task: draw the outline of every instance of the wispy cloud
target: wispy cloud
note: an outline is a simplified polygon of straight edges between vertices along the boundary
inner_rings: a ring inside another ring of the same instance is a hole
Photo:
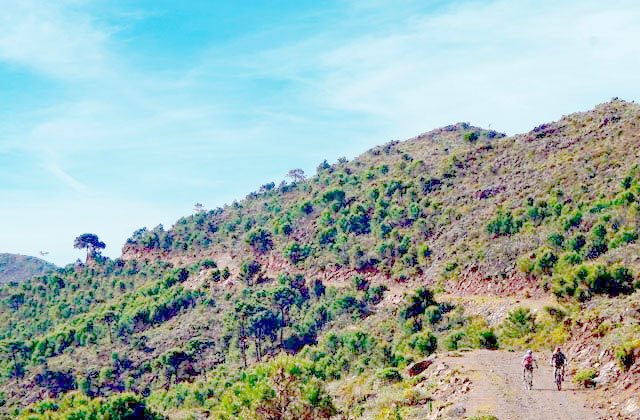
[[[53,76],[72,80],[81,80],[91,77],[100,77],[104,76],[115,57],[109,55],[106,44],[110,34],[103,29],[97,28],[90,15],[81,11],[82,2],[63,1],[55,2],[28,0],[15,1],[9,0],[1,0],[0,5],[0,60],[9,62],[17,66]]]
[[[623,1],[612,4],[598,1],[542,2],[515,2],[501,0],[488,2],[459,2],[430,14],[410,14],[385,22],[375,13],[372,18],[371,30],[348,37],[328,31],[294,44],[264,52],[254,68],[258,74],[287,79],[296,84],[304,101],[319,107],[356,113],[377,120],[400,136],[463,119],[513,132],[529,129],[534,122],[557,117],[586,104],[591,105],[617,95],[640,96],[637,70],[640,66],[640,44],[629,41],[640,38],[640,3],[633,1]],[[362,13],[358,18],[361,23],[369,17]],[[305,84],[296,83],[305,78]]]
[[[89,188],[81,182],[66,172],[60,167],[53,163],[50,163],[42,165],[47,171],[58,179],[63,183],[73,190],[77,192],[85,194],[89,192]]]

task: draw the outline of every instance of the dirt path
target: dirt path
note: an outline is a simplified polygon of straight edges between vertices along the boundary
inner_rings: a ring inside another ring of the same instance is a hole
[[[605,419],[606,415],[587,407],[587,400],[593,396],[592,391],[576,389],[567,374],[567,380],[563,385],[563,391],[557,391],[553,382],[553,372],[548,363],[550,354],[538,354],[540,369],[534,370],[534,390],[525,392],[522,385],[520,364],[522,356],[518,353],[499,351],[477,350],[461,353],[461,357],[447,356],[441,359],[453,368],[459,369],[464,375],[468,375],[472,381],[471,390],[457,403],[464,407],[464,416],[492,415],[500,419],[516,419],[520,420],[531,419],[539,420],[544,419],[572,420]]]

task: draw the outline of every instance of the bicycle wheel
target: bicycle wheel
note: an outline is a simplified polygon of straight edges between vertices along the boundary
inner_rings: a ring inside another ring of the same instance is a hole
[[[525,390],[532,390],[533,386],[533,382],[532,371],[531,369],[526,369],[526,370],[523,377],[524,386]]]
[[[558,391],[561,391],[562,385],[562,375],[560,371],[558,370],[556,370],[555,375],[555,381]]]

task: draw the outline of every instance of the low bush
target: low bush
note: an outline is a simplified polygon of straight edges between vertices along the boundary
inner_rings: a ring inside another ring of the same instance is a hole
[[[385,368],[381,370],[380,370],[377,375],[379,379],[380,379],[386,382],[393,383],[402,381],[402,376],[396,368]]]
[[[436,350],[437,346],[437,339],[435,335],[428,331],[416,334],[410,339],[408,344],[411,349],[416,351],[423,356],[427,356],[431,354]]]
[[[453,332],[448,335],[445,339],[443,343],[445,348],[448,350],[457,350],[459,345],[459,342],[465,338],[465,334],[462,332]]]
[[[117,394],[106,398],[98,398],[92,399],[78,392],[73,392],[66,395],[58,402],[47,400],[36,403],[22,412],[23,418],[73,419],[91,419],[154,420],[164,419],[164,417],[150,410],[142,398],[132,393]]]
[[[518,232],[522,226],[523,223],[522,220],[515,220],[511,212],[505,212],[499,211],[495,218],[490,221],[487,226],[487,232],[494,235],[499,236],[504,235],[506,236],[514,234]]]
[[[498,339],[495,333],[491,330],[486,330],[479,333],[479,342],[481,347],[487,349],[493,350],[498,348]]]
[[[640,348],[640,338],[635,340],[624,343],[616,348],[615,354],[620,366],[623,371],[628,371],[631,367],[636,361],[636,354]]]
[[[594,380],[597,375],[597,370],[590,368],[588,369],[583,369],[578,371],[573,377],[573,382],[578,385],[584,388],[595,386]]]
[[[437,304],[436,303],[433,298],[433,294],[430,290],[422,288],[418,288],[413,294],[409,296],[407,304],[401,311],[401,318],[408,319],[420,315],[424,313],[427,307]]]
[[[520,307],[510,311],[502,325],[502,332],[505,337],[517,339],[523,338],[535,331],[535,317],[529,308]]]

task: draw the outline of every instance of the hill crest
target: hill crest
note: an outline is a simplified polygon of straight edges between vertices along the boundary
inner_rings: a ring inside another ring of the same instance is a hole
[[[34,276],[42,275],[57,268],[55,265],[39,258],[17,254],[4,253],[0,253],[0,284],[25,281]]]

